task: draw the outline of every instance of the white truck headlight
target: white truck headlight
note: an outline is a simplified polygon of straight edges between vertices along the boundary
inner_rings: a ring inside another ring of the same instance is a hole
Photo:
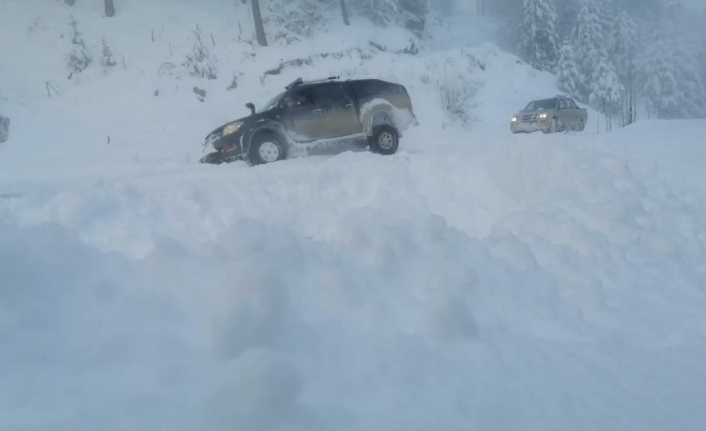
[[[234,133],[236,132],[242,127],[243,123],[241,122],[237,122],[229,124],[223,129],[223,136],[229,135]]]
[[[517,117],[512,117],[511,120],[511,122],[517,122],[518,118],[517,120]]]
[[[548,113],[544,113],[540,114],[538,118],[541,119],[546,119],[548,115],[546,114]]]

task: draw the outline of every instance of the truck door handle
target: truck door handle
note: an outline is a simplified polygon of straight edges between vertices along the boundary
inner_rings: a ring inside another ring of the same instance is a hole
[[[321,113],[324,111],[321,109],[315,109],[311,112],[316,113]]]

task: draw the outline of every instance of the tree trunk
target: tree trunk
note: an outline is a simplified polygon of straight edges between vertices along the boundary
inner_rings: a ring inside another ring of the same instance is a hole
[[[350,24],[348,12],[346,2],[345,0],[340,0],[341,7],[344,24],[347,26],[351,25]]]
[[[257,40],[260,46],[268,46],[260,9],[259,0],[252,0],[251,2],[256,33]]]
[[[105,13],[107,17],[113,17],[115,14],[114,0],[104,0],[105,8]]]

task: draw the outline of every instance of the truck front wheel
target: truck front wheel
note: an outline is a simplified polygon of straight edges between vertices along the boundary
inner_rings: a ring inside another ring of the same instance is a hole
[[[274,133],[268,132],[259,132],[253,137],[248,154],[248,158],[252,166],[270,163],[281,160],[284,160],[287,156],[287,146],[279,136]]]
[[[382,125],[378,126],[375,126],[373,130],[373,134],[370,138],[370,143],[369,141],[370,148],[373,152],[385,155],[390,155],[395,154],[399,146],[399,133],[394,127],[387,125]]]

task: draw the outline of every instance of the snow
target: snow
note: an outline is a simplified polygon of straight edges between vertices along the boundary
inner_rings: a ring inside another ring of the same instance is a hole
[[[704,121],[642,121],[613,133],[598,133],[593,110],[585,133],[511,135],[508,118],[531,99],[556,94],[556,77],[530,68],[483,39],[476,46],[441,48],[441,42],[430,42],[418,57],[393,53],[408,43],[405,34],[389,28],[372,36],[387,44],[388,52],[320,59],[259,82],[263,73],[285,60],[327,51],[323,42],[337,40],[340,51],[367,46],[368,24],[354,23],[360,31],[332,30],[309,43],[258,49],[231,41],[239,19],[249,33],[245,7],[214,3],[121,0],[116,18],[92,20],[102,5],[31,4],[21,0],[0,3],[1,113],[13,121],[9,139],[0,150],[0,430],[214,430],[241,429],[322,430],[537,429],[702,430],[706,424],[706,314],[706,178],[700,165],[706,156]],[[362,151],[316,154],[253,168],[242,162],[216,166],[198,165],[202,140],[211,129],[246,114],[245,102],[269,99],[298,76],[311,78],[336,72],[395,80],[408,87],[420,125],[407,131],[395,156],[384,157]],[[196,20],[216,39],[219,79],[207,82],[156,76],[170,43],[181,62],[193,44],[187,37]],[[67,30],[71,12],[96,56],[104,32],[119,65],[107,75],[94,63],[77,82],[66,81],[64,55],[71,47],[56,35]],[[439,85],[449,81],[482,84],[470,127],[448,122],[440,102]],[[46,96],[44,81],[59,83],[61,95]],[[206,100],[200,103],[190,89],[195,85],[208,89]],[[227,91],[233,70],[240,70],[238,89]],[[150,29],[162,28],[160,43],[151,44]],[[26,30],[41,15],[36,32]]]

